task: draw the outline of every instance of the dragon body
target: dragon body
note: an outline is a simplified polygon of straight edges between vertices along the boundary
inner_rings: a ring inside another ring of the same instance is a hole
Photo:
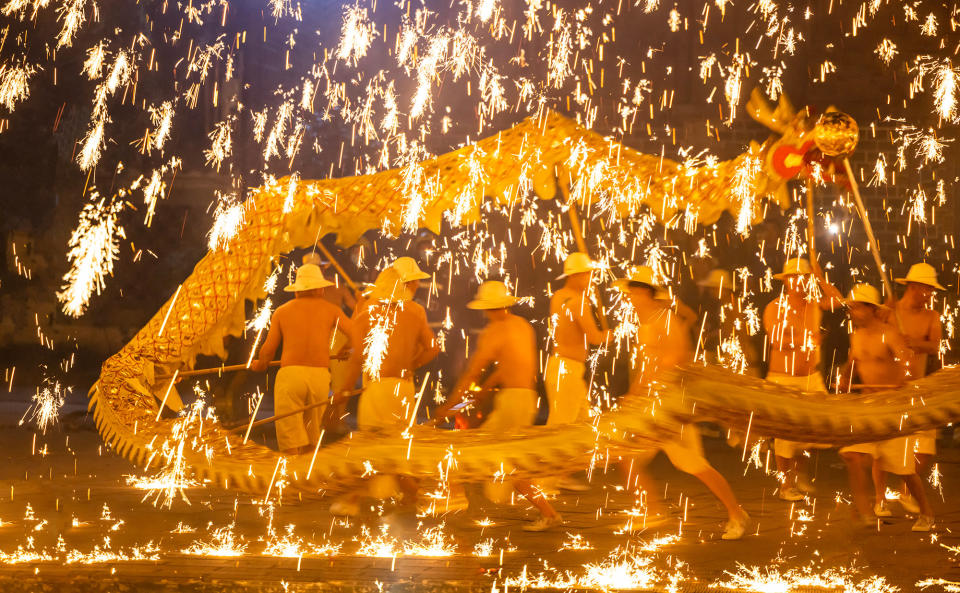
[[[694,167],[635,151],[556,114],[546,114],[471,145],[417,165],[416,176],[408,169],[395,169],[368,176],[315,181],[284,179],[261,188],[244,203],[244,222],[223,248],[212,249],[152,319],[117,353],[106,361],[88,399],[101,435],[118,452],[137,464],[150,466],[181,420],[160,414],[163,404],[180,399],[168,375],[191,365],[200,353],[226,357],[224,339],[243,333],[246,301],[265,297],[264,282],[281,254],[312,244],[320,237],[334,232],[345,246],[371,228],[427,227],[436,230],[445,216],[463,225],[476,220],[485,197],[510,203],[532,190],[542,199],[555,198],[559,185],[570,200],[621,216],[645,205],[664,221],[682,210],[709,224],[725,210],[741,215],[744,208],[759,211],[759,196],[783,194],[784,176],[766,172],[762,164],[788,139],[785,135],[729,161]],[[892,436],[960,419],[960,407],[946,396],[931,397],[925,386],[868,396],[882,405],[865,408],[862,398],[812,398],[760,381],[731,376],[719,369],[690,368],[666,378],[657,400],[627,401],[589,422],[559,427],[537,426],[505,435],[478,430],[453,432],[413,426],[403,438],[361,433],[294,459],[229,433],[214,419],[182,449],[180,463],[219,486],[254,492],[270,490],[281,468],[286,487],[308,492],[344,488],[372,471],[434,477],[446,471],[462,480],[487,480],[496,476],[549,474],[578,464],[584,468],[606,454],[655,447],[676,435],[679,424],[694,419],[715,420],[760,434],[842,444]],[[958,377],[948,369],[931,380],[949,381],[955,394]]]

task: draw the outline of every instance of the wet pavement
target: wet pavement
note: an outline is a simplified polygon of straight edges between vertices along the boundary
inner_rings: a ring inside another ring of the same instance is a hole
[[[938,459],[942,494],[933,494],[938,526],[932,534],[913,533],[898,504],[891,504],[896,516],[869,529],[854,526],[849,517],[844,466],[834,451],[815,453],[812,462],[818,494],[806,501],[789,503],[776,499],[774,478],[741,462],[742,451],[729,448],[718,438],[705,441],[708,458],[726,476],[755,523],[741,541],[721,541],[724,510],[698,481],[673,469],[661,454],[649,469],[670,512],[660,523],[645,518],[638,497],[620,488],[618,473],[596,471],[590,492],[561,494],[554,502],[566,521],[564,526],[541,534],[521,530],[536,515],[522,499],[512,506],[488,503],[479,488],[469,489],[471,509],[439,518],[418,518],[390,507],[347,521],[335,519],[327,511],[333,497],[272,499],[272,504],[213,487],[189,489],[168,508],[155,507],[148,492],[128,486],[126,477],[143,473],[104,446],[83,412],[69,413],[43,436],[29,426],[17,426],[20,417],[7,410],[0,420],[0,444],[4,461],[0,475],[0,581],[2,591],[208,591],[359,590],[422,591],[445,590],[498,591],[537,588],[610,588],[699,590],[725,584],[735,589],[774,591],[824,582],[826,571],[837,570],[832,582],[853,591],[868,590],[870,576],[882,577],[887,585],[912,592],[924,578],[960,581],[960,554],[949,549],[960,545],[960,449],[947,442]],[[808,568],[807,578],[795,572]],[[942,584],[926,590],[944,591]],[[622,529],[632,521],[633,532]]]

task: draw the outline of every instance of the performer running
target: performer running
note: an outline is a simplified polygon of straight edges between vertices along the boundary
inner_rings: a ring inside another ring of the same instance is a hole
[[[658,283],[651,268],[644,266],[635,269],[625,281],[621,281],[620,286],[627,294],[640,323],[635,342],[636,353],[633,362],[636,371],[627,396],[635,398],[650,398],[651,383],[661,371],[689,362],[692,357],[690,329],[670,308],[669,294],[664,290],[660,295],[668,298],[657,299]],[[722,538],[728,540],[740,539],[745,533],[751,519],[739,504],[727,481],[704,457],[700,433],[694,423],[680,426],[680,438],[664,445],[662,449],[676,469],[695,476],[713,493],[726,509],[729,517]],[[641,467],[632,468],[649,493],[654,491]],[[656,451],[651,455],[641,466],[649,463]]]
[[[705,318],[702,333],[702,349],[708,362],[720,364],[738,373],[758,376],[760,357],[754,344],[745,317],[741,300],[737,297],[732,276],[728,270],[717,268],[709,272],[707,277],[696,283],[702,290],[703,314]]]
[[[589,299],[593,263],[585,253],[576,252],[569,255],[564,264],[564,285],[551,296],[550,307],[552,327],[553,347],[545,368],[544,378],[549,406],[547,425],[567,424],[588,418],[590,404],[587,385],[585,379],[585,366],[590,346],[598,346],[606,343],[610,335],[609,331],[602,331],[597,327]]]
[[[567,424],[588,419],[590,406],[589,390],[585,379],[586,363],[590,346],[599,346],[605,344],[611,335],[609,331],[602,331],[597,327],[589,300],[593,263],[587,254],[576,251],[567,257],[564,263],[564,285],[551,296],[550,306],[553,347],[544,370],[544,380],[549,408],[547,426]],[[568,476],[556,480],[556,487],[572,491],[587,491],[589,486]]]
[[[329,364],[331,339],[334,332],[341,327],[349,336],[352,326],[350,320],[336,307],[323,298],[323,289],[333,284],[324,278],[321,270],[317,265],[307,264],[297,268],[295,281],[283,290],[294,293],[295,298],[281,306],[273,313],[268,334],[259,352],[259,358],[250,365],[252,370],[265,371],[282,343],[281,367],[277,374],[274,389],[274,410],[277,415],[288,413],[312,404],[328,401],[330,384]],[[285,454],[302,454],[310,451],[319,439],[322,410],[318,406],[307,411],[276,420],[278,447]]]
[[[942,324],[939,314],[931,308],[935,291],[946,290],[938,281],[936,271],[930,264],[918,263],[911,266],[905,278],[896,278],[896,283],[907,285],[902,298],[896,302],[895,309],[897,326],[906,339],[907,346],[914,352],[907,370],[907,380],[916,380],[924,377],[928,374],[930,357],[939,355],[942,333]],[[936,453],[937,429],[932,429],[917,434],[911,439],[910,446],[916,461],[916,468],[918,475],[929,466]],[[920,511],[917,501],[910,496],[905,484],[900,500],[901,504],[909,512],[916,513]],[[875,480],[881,483],[885,482],[882,474],[873,476]]]
[[[359,400],[357,423],[360,430],[377,430],[398,434],[411,425],[417,412],[413,375],[416,370],[434,359],[439,352],[434,335],[429,327],[424,308],[411,300],[412,294],[410,283],[403,281],[403,277],[393,265],[381,271],[369,295],[367,303],[355,321],[352,342],[358,346],[352,350],[345,385],[354,385],[363,373],[365,386]],[[331,513],[341,515],[359,515],[360,492],[331,504]],[[407,503],[413,505],[417,487],[415,480],[400,477],[399,484]],[[393,489],[393,477],[387,476],[377,489],[382,493]],[[336,399],[345,399],[347,394],[341,393]]]
[[[498,388],[494,396],[494,406],[481,428],[496,432],[505,432],[533,425],[537,414],[538,396],[536,391],[537,355],[535,330],[528,321],[512,313],[511,308],[517,301],[502,282],[486,281],[479,288],[475,299],[467,304],[468,308],[483,311],[488,322],[478,338],[477,347],[446,403],[435,411],[435,418],[444,418],[450,415],[454,406],[464,401],[471,386],[479,382],[484,371],[492,367],[492,374],[484,382],[485,387]],[[513,487],[531,502],[542,514],[538,520],[523,527],[527,531],[543,531],[562,523],[562,518],[539,491],[528,480],[512,480]],[[482,391],[478,397],[488,397],[489,391]]]
[[[850,338],[850,357],[841,375],[842,387],[848,389],[855,372],[863,384],[900,386],[905,382],[909,362],[914,358],[900,332],[894,326],[884,322],[879,292],[872,286],[860,283],[853,290],[849,304],[849,314],[854,330]],[[918,501],[921,511],[911,530],[924,532],[932,530],[934,523],[933,510],[927,498],[909,447],[910,437],[903,436],[874,443],[868,443],[841,448],[840,453],[848,465],[855,506],[859,519],[869,525],[873,525],[868,497],[864,469],[871,466],[870,457],[882,470],[901,476],[909,490]],[[884,495],[884,489],[876,491],[876,507],[880,508]],[[880,389],[865,387],[864,392]]]
[[[822,338],[821,322],[822,310],[831,310],[842,302],[842,297],[836,288],[826,282],[820,273],[815,273],[807,259],[795,258],[785,262],[782,273],[773,276],[783,281],[784,289],[779,297],[767,305],[762,317],[770,349],[768,381],[810,392],[826,392],[826,387],[818,368]],[[777,466],[782,480],[778,497],[788,501],[802,500],[805,492],[813,492],[813,487],[806,475],[806,450],[810,448],[827,448],[822,445],[805,444],[778,438],[773,442]]]

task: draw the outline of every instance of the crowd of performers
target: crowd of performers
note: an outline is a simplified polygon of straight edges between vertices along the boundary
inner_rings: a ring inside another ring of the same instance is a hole
[[[418,399],[414,373],[437,356],[439,349],[423,306],[412,300],[422,281],[430,278],[411,257],[398,258],[380,274],[348,318],[341,307],[334,283],[325,278],[318,257],[309,254],[286,290],[296,297],[275,310],[267,336],[252,369],[264,372],[280,348],[281,362],[274,388],[278,448],[288,454],[310,454],[322,439],[324,427],[342,420],[346,403],[361,382],[356,422],[359,430],[400,434],[416,420]],[[823,310],[846,310],[851,328],[849,360],[831,381],[836,392],[889,390],[926,374],[930,357],[939,353],[942,321],[932,307],[933,291],[943,290],[932,267],[918,262],[898,283],[906,286],[900,298],[885,304],[874,287],[859,283],[845,299],[806,258],[789,259],[776,279],[782,282],[782,292],[762,312],[767,380],[808,392],[825,392],[828,386],[820,372]],[[711,295],[713,306],[700,325],[696,314],[666,289],[651,267],[638,266],[616,284],[632,307],[636,322],[632,343],[630,383],[625,398],[649,398],[651,384],[661,370],[692,361],[695,346],[715,360],[731,339],[737,341],[744,369],[760,368],[760,356],[744,333],[733,279],[727,270],[715,269],[698,284]],[[483,430],[504,432],[534,424],[538,413],[537,381],[540,368],[536,334],[530,322],[512,311],[518,300],[502,282],[485,281],[466,307],[483,312],[487,322],[471,349],[466,368],[441,406],[431,410],[432,423],[438,423],[486,399],[493,407],[484,417]],[[593,263],[584,253],[571,253],[564,263],[563,285],[550,296],[551,350],[543,371],[549,426],[589,420],[590,350],[607,346],[614,333],[598,326],[591,299]],[[904,489],[900,501],[906,511],[916,515],[913,531],[930,531],[934,525],[933,512],[918,474],[935,455],[935,430],[919,434],[839,449],[849,471],[855,521],[869,527],[890,514],[886,501],[886,473],[902,477]],[[660,447],[675,467],[698,478],[724,506],[728,515],[722,539],[740,539],[752,523],[725,478],[706,460],[697,426],[684,425],[676,438]],[[814,490],[805,468],[810,449],[825,446],[776,438],[773,443],[781,500],[798,501]],[[545,491],[586,490],[590,486],[568,474],[536,483],[517,479],[507,484],[532,502],[541,515],[524,529],[539,532],[562,524],[562,518],[545,496]],[[646,490],[651,511],[661,512],[644,468],[659,451],[653,450],[644,458],[624,459],[621,469],[629,486]],[[356,492],[335,501],[330,512],[342,515],[360,514],[365,493]],[[417,505],[418,482],[400,475],[394,479],[403,504]],[[439,506],[443,512],[467,508],[463,487],[453,486]],[[330,351],[346,353],[331,386],[331,366],[338,367]],[[872,474],[876,500],[871,504],[867,476]],[[326,400],[330,405],[283,416]]]

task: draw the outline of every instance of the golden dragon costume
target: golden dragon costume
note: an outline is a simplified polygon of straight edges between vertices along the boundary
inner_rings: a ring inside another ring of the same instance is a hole
[[[542,199],[556,198],[559,183],[568,199],[618,217],[644,206],[666,222],[682,211],[704,223],[714,222],[724,211],[758,217],[761,197],[773,196],[787,206],[786,181],[803,170],[812,126],[783,100],[775,111],[755,95],[750,111],[779,135],[730,161],[695,166],[640,153],[551,112],[530,119],[488,138],[407,169],[395,169],[367,176],[316,181],[285,179],[261,188],[246,201],[244,222],[225,248],[210,250],[176,292],[130,342],[103,364],[101,375],[88,396],[101,436],[123,456],[141,465],[156,457],[163,443],[171,438],[177,420],[160,416],[161,401],[177,396],[169,381],[159,378],[192,366],[197,354],[225,356],[224,337],[241,334],[245,321],[245,301],[264,298],[264,282],[281,254],[313,244],[318,237],[334,232],[341,244],[348,245],[370,228],[438,228],[444,215],[462,224],[477,220],[484,197],[510,203],[532,190]],[[842,444],[910,432],[960,419],[960,406],[945,394],[956,393],[955,371],[945,371],[908,389],[859,397],[803,396],[785,388],[711,368],[681,369],[664,383],[655,419],[641,404],[627,403],[588,424],[531,428],[495,438],[481,430],[454,432],[413,426],[407,439],[358,434],[305,456],[290,458],[224,430],[216,421],[206,423],[182,450],[180,463],[220,486],[261,493],[271,487],[283,462],[287,488],[308,492],[345,487],[371,469],[427,477],[445,468],[458,480],[487,480],[506,473],[525,475],[548,474],[580,462],[585,467],[606,449],[649,447],[670,434],[677,422],[695,409],[697,418],[717,420],[752,433]],[[883,402],[864,413],[863,401]],[[922,387],[937,382],[937,390]]]

